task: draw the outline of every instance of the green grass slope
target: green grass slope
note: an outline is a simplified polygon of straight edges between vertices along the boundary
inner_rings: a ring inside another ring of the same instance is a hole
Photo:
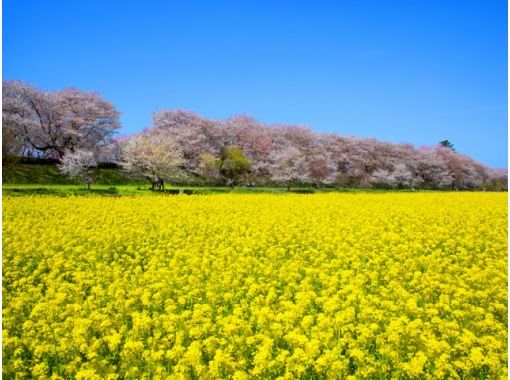
[[[78,179],[72,180],[62,175],[54,165],[27,164],[17,163],[2,164],[2,184],[74,184],[74,185],[83,183]],[[93,177],[96,184],[103,185],[116,185],[139,184],[143,184],[143,179],[133,177],[124,172],[119,169],[110,169],[98,168],[93,171]]]
[[[296,186],[289,192],[286,187],[275,187],[271,186],[253,187],[236,186],[234,190],[224,186],[197,186],[165,182],[165,191],[151,191],[151,183],[145,179],[131,176],[119,169],[111,168],[98,168],[93,171],[94,182],[89,191],[80,179],[72,180],[61,174],[55,165],[45,164],[21,163],[3,163],[2,168],[2,194],[10,196],[43,195],[65,196],[74,195],[136,196],[144,195],[202,194],[200,195],[228,193],[253,194],[261,193],[286,194],[296,193],[301,194],[308,194],[328,192],[349,192],[353,193],[366,192],[385,192],[389,190],[347,188],[332,188],[316,189],[310,186]],[[390,190],[391,191],[406,192],[411,190]]]

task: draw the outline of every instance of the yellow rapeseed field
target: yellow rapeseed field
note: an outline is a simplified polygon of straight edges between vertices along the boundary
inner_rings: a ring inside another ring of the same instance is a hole
[[[507,194],[485,193],[367,193],[361,194],[162,196],[133,198],[69,197],[3,197],[3,378],[149,379],[170,378],[266,378],[297,379],[348,378],[507,378]]]

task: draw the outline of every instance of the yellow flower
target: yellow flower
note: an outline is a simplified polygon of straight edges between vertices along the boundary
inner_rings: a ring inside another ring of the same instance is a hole
[[[3,197],[3,375],[7,378],[108,378],[284,378],[451,378],[474,377],[505,378],[507,374],[507,260],[507,193],[442,193],[415,193],[280,195],[225,195],[174,197],[162,196],[131,198],[76,197],[58,198],[49,196]]]

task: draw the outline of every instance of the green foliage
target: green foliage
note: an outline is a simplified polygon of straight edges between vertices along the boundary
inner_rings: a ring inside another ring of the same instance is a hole
[[[251,170],[252,164],[250,160],[245,156],[244,156],[241,148],[236,146],[230,146],[222,149],[220,158],[221,162],[220,169],[220,173],[225,179],[233,181],[234,184],[243,174],[247,173]]]
[[[219,170],[221,166],[222,162],[220,159],[218,159],[209,153],[205,152],[201,154],[200,164],[198,169],[198,173],[202,178],[202,185],[205,183],[213,184],[218,183],[219,177]]]
[[[449,140],[443,140],[439,142],[439,144],[440,146],[448,148],[452,150],[453,151],[455,151],[454,146]]]
[[[500,183],[497,182],[493,183],[483,183],[482,186],[485,192],[486,191],[508,191],[507,185],[503,184],[505,183]]]

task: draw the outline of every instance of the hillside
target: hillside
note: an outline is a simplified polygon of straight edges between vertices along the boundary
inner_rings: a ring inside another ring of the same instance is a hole
[[[72,180],[62,175],[55,165],[46,164],[10,163],[3,163],[2,168],[2,183],[25,184],[80,184],[80,179]],[[93,170],[93,177],[96,184],[107,185],[123,185],[144,183],[143,179],[131,176],[117,168],[98,168]]]

